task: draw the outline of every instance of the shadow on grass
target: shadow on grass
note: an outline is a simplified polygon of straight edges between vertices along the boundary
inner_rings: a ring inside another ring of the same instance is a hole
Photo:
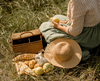
[[[0,53],[0,59],[3,59],[4,57],[5,56]]]

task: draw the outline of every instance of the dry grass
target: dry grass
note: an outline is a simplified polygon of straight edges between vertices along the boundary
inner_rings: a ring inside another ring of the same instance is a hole
[[[91,53],[91,55],[90,59],[84,62],[81,62],[77,67],[70,69],[64,69],[56,67],[55,67],[53,71],[42,76],[35,76],[21,75],[17,75],[16,69],[14,65],[13,65],[11,61],[14,56],[15,58],[15,53],[13,53],[12,48],[10,42],[12,33],[26,31],[36,29],[41,25],[41,23],[49,20],[49,18],[57,14],[61,14],[66,15],[67,13],[67,5],[69,0],[14,0],[11,2],[10,2],[6,0],[1,0],[0,3],[1,7],[0,5],[0,81],[100,81],[100,51],[100,47],[95,48]]]

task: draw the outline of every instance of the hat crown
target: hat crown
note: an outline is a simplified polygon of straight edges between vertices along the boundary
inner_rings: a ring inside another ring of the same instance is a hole
[[[57,62],[64,62],[70,60],[73,54],[73,51],[70,44],[66,42],[61,42],[57,44],[56,44],[52,52],[54,57]]]

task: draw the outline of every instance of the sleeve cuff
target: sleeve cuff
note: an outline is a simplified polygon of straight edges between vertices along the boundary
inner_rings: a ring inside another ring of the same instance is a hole
[[[69,27],[67,27],[66,30],[67,34],[71,35],[69,31]]]

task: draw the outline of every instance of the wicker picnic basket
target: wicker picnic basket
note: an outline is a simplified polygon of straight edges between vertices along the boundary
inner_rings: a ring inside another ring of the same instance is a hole
[[[12,36],[11,42],[14,53],[19,53],[17,52],[26,53],[37,53],[41,50],[43,49],[42,35],[43,34],[41,34],[39,29],[35,29],[37,30],[33,30],[19,33],[13,33]]]

